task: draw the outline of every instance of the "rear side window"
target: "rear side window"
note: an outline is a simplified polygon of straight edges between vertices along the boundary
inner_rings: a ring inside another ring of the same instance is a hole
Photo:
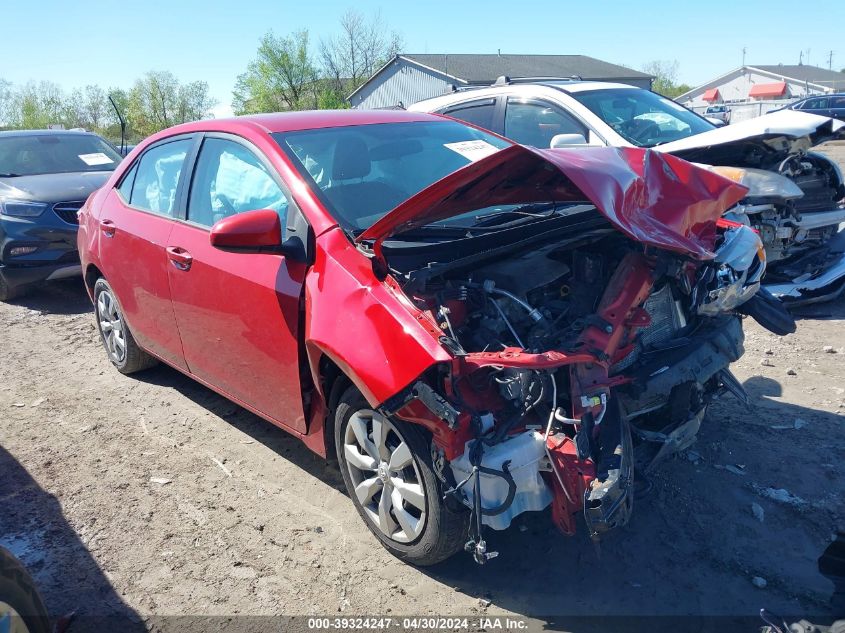
[[[504,135],[509,138],[521,144],[533,146],[539,148],[549,148],[552,138],[559,134],[580,134],[586,138],[586,129],[570,116],[558,108],[546,103],[509,101],[506,110]]]
[[[254,153],[239,143],[219,138],[208,138],[203,143],[196,166],[188,204],[188,220],[207,227],[228,216],[252,210],[271,209],[277,212],[284,226],[288,205],[288,199],[262,162]]]
[[[466,103],[446,109],[442,113],[449,116],[469,123],[488,130],[493,130],[494,121],[495,99],[488,99],[483,101],[477,101]]]
[[[176,198],[179,179],[186,157],[194,140],[187,138],[174,141],[154,147],[143,154],[136,167],[133,167],[134,177],[128,202],[133,207],[174,218],[176,209]],[[126,178],[121,186],[121,194],[123,185],[130,178]]]
[[[841,109],[845,108],[845,97],[836,97],[831,99],[831,107]]]

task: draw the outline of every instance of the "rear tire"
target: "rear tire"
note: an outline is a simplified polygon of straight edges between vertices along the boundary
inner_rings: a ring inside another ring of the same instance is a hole
[[[104,278],[99,278],[94,285],[95,311],[97,327],[110,362],[123,374],[129,374],[147,369],[156,365],[158,361],[138,346],[126,322],[119,303],[113,290]]]
[[[356,388],[350,386],[341,397],[335,412],[335,445],[342,475],[350,498],[369,529],[389,552],[403,561],[420,566],[427,566],[443,561],[462,549],[468,533],[469,512],[450,510],[443,499],[443,487],[435,474],[431,462],[430,441],[419,426],[383,416],[371,408]]]
[[[25,631],[29,633],[50,633],[51,629],[48,615],[43,602],[30,575],[20,562],[5,548],[0,547],[0,630],[6,624],[10,625],[8,630],[15,631]]]

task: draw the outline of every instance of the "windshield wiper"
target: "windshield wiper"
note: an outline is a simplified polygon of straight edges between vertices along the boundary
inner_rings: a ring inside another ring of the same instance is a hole
[[[7,172],[0,172],[0,177],[20,177],[21,175],[22,174]]]
[[[499,226],[505,224],[512,224],[523,220],[534,219],[543,219],[551,217],[557,212],[559,205],[553,202],[527,204],[513,209],[496,211],[491,213],[480,215],[475,217],[475,222],[465,228],[474,229],[493,226]],[[509,221],[508,218],[514,218]]]

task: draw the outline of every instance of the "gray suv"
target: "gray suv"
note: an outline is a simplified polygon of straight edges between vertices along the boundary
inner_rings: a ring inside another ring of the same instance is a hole
[[[119,153],[105,140],[93,133],[74,131],[29,130],[0,132],[0,301],[10,300],[37,282],[62,278],[81,274],[77,249],[78,212],[90,194],[102,185],[121,160]]]

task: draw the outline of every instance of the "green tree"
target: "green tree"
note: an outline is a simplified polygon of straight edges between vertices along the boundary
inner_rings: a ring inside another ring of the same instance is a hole
[[[233,110],[238,114],[317,108],[317,92],[318,74],[309,50],[309,36],[307,30],[300,30],[286,37],[277,37],[270,31],[261,38],[256,58],[249,64],[246,72],[238,76],[233,94]]]
[[[133,132],[144,137],[174,125],[208,117],[214,104],[208,93],[208,85],[204,82],[194,82],[182,85],[174,75],[168,71],[150,71],[137,80],[128,94],[125,116],[132,126]]]
[[[65,124],[65,96],[61,88],[55,83],[44,81],[40,82],[29,82],[12,93],[8,116],[8,122],[11,127],[26,129],[38,129],[45,128],[51,124]]]
[[[672,99],[692,89],[692,87],[683,83],[678,83],[677,78],[678,74],[679,64],[677,60],[656,60],[643,65],[642,70],[647,73],[652,74],[655,78],[652,84],[652,90],[657,93]]]

